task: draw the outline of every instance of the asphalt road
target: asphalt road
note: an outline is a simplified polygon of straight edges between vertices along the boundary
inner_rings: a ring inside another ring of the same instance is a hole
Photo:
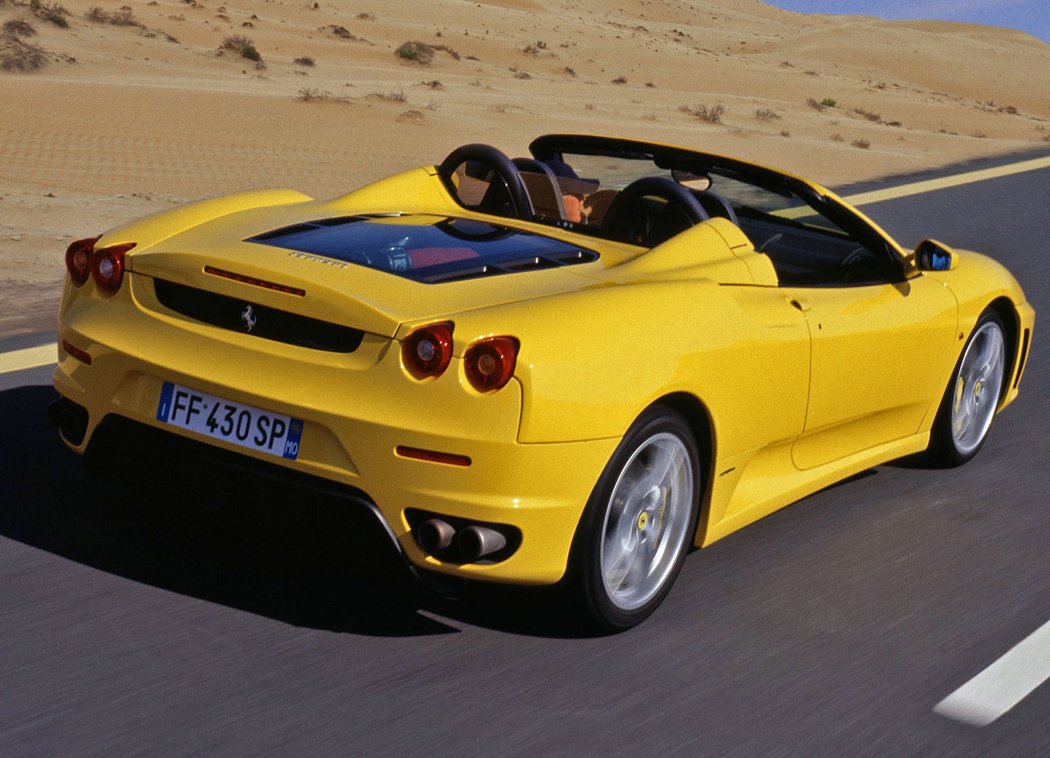
[[[667,603],[640,628],[613,637],[585,637],[567,620],[567,609],[548,594],[493,587],[454,601],[416,594],[372,525],[331,498],[303,497],[272,486],[228,482],[184,465],[154,472],[148,496],[91,479],[43,420],[51,392],[38,369],[0,385],[0,755],[259,754],[523,755],[556,754],[791,756],[1030,756],[1050,754],[1050,684],[1043,685],[994,723],[979,729],[936,714],[933,707],[1050,619],[1050,442],[1047,437],[1050,371],[1039,326],[1020,399],[998,419],[986,447],[970,465],[946,472],[884,465],[788,508],[690,557]],[[930,235],[949,244],[986,251],[1015,271],[1040,316],[1050,315],[1050,171],[1043,170],[864,208],[905,244]]]

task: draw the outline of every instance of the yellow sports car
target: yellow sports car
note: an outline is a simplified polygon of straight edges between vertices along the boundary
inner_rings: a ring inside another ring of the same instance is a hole
[[[1016,280],[994,260],[928,240],[907,252],[869,219],[817,183],[735,159],[644,141],[584,135],[546,135],[531,143],[531,157],[511,159],[490,145],[458,147],[442,163],[409,171],[324,202],[290,190],[250,192],[207,200],[133,222],[68,246],[52,418],[68,446],[118,468],[159,439],[227,457],[244,467],[339,489],[376,514],[416,572],[518,584],[564,584],[601,628],[626,628],[645,619],[666,596],[691,546],[704,546],[816,490],[884,461],[923,451],[942,466],[964,463],[982,447],[995,414],[1016,398],[1035,318]]]

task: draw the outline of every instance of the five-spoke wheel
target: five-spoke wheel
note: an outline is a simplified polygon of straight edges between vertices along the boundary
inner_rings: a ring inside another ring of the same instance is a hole
[[[574,549],[576,585],[582,591],[592,620],[605,630],[631,627],[647,617],[665,597],[680,569],[690,546],[696,524],[700,485],[699,453],[691,431],[678,413],[658,406],[644,414],[630,429],[609,462],[588,503]]]
[[[986,439],[1001,398],[1006,368],[1006,346],[1002,324],[995,312],[987,311],[979,320],[964,348],[946,392],[931,434],[930,456],[936,462],[950,466],[964,464],[975,455]]]

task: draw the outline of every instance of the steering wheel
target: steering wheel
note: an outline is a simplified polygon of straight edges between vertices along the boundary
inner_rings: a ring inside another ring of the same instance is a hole
[[[462,146],[450,153],[438,167],[439,176],[453,197],[458,197],[456,185],[451,178],[457,167],[468,161],[482,164],[501,179],[507,190],[511,205],[512,216],[525,220],[531,220],[533,213],[531,203],[520,175],[513,162],[504,153],[493,147],[485,144],[475,143]]]
[[[669,213],[672,208],[678,211],[691,226],[711,218],[691,191],[670,178],[664,177],[646,177],[634,181],[618,193],[609,206],[602,223],[602,232],[608,236],[633,244],[655,246],[682,231],[681,224],[672,224]],[[647,197],[655,197],[666,201],[666,206],[657,219],[645,206],[642,201]]]

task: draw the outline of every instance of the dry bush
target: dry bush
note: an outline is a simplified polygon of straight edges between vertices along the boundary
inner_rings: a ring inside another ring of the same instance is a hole
[[[358,13],[356,18],[359,20],[368,21],[376,21],[376,16],[369,12],[362,12]]]
[[[4,36],[15,37],[28,37],[36,35],[36,30],[26,21],[22,19],[13,19],[3,23],[3,32]]]
[[[395,54],[399,59],[419,65],[430,65],[437,51],[444,52],[457,61],[462,57],[457,52],[447,45],[435,45],[418,41],[405,41],[395,50]]]
[[[322,27],[322,30],[326,30],[335,36],[353,41],[359,40],[360,38],[351,33],[349,30],[342,26],[333,24],[326,27]]]
[[[121,6],[118,10],[111,14],[107,12],[99,6],[92,6],[85,14],[85,18],[89,21],[96,23],[103,23],[118,26],[124,26],[145,29],[145,25],[135,18],[133,10],[128,6]]]
[[[831,135],[830,140],[836,142],[844,142],[844,139],[841,134],[837,133]]]
[[[718,103],[713,105],[700,104],[692,108],[688,106],[681,106],[680,110],[693,116],[704,122],[712,124],[720,124],[722,121],[722,116],[727,112],[724,104]]]
[[[224,38],[219,52],[226,51],[236,52],[240,56],[256,63],[257,67],[263,66],[262,57],[250,39],[241,35],[235,35]]]
[[[866,150],[870,148],[871,144],[869,140],[865,139],[858,139],[851,142],[851,145],[856,148]]]
[[[787,130],[783,130],[780,132],[780,136],[785,137],[789,137],[791,136],[789,131]]]
[[[882,115],[860,108],[854,108],[853,112],[868,120],[879,124],[883,123]]]
[[[537,41],[536,43],[527,45],[522,51],[524,54],[537,57],[543,54],[547,51],[547,44],[543,41]]]
[[[781,120],[783,117],[772,109],[765,108],[755,110],[753,114],[754,118],[760,121],[766,122],[774,120]]]
[[[827,108],[820,102],[819,102],[814,98],[811,97],[807,99],[806,104],[810,107],[818,111],[823,111]]]
[[[299,66],[309,67],[313,67],[316,65],[315,61],[312,57],[306,56],[297,58],[292,62]]]
[[[47,64],[47,56],[44,50],[36,44],[30,43],[13,36],[5,36],[0,41],[0,70],[28,72],[38,70]]]
[[[404,103],[408,101],[402,89],[396,92],[382,93],[373,93],[367,96],[371,99],[384,102],[399,103]]]
[[[346,104],[352,103],[350,97],[343,95],[336,95],[327,90],[320,90],[313,88],[301,88],[295,98],[303,102],[339,103]]]
[[[623,76],[620,76],[610,81],[611,83],[618,84],[622,85],[628,82],[627,78]]]
[[[27,6],[37,18],[54,24],[62,28],[69,28],[69,23],[66,17],[70,14],[67,9],[59,3],[55,2],[42,2],[42,0],[28,0],[28,2],[15,2],[14,5],[18,5]]]

